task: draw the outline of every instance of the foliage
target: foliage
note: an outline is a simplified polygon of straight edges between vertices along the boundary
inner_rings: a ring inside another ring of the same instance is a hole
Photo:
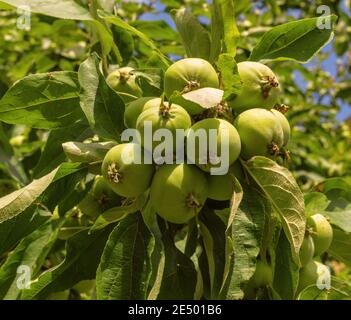
[[[235,1],[213,0],[211,4],[206,1],[169,0],[137,2],[90,0],[41,1],[1,0],[0,5],[0,189],[0,299],[47,299],[52,293],[70,290],[70,298],[95,299],[351,299],[351,133],[350,120],[340,118],[339,111],[351,102],[351,93],[348,45],[351,41],[350,16],[342,1],[316,1],[308,6],[302,1]],[[150,204],[148,192],[134,198],[121,199],[119,206],[108,209],[96,219],[85,216],[78,206],[92,189],[94,177],[100,173],[101,164],[107,151],[119,142],[125,126],[123,118],[127,97],[110,89],[105,80],[107,74],[121,66],[133,66],[143,96],[161,96],[163,89],[163,75],[172,62],[185,56],[208,59],[220,74],[222,97],[216,91],[208,100],[195,91],[183,95],[172,95],[174,102],[196,108],[210,109],[219,100],[230,100],[241,92],[237,63],[248,60],[264,62],[275,71],[283,88],[282,103],[290,108],[287,114],[292,130],[289,161],[273,161],[262,156],[241,162],[245,178],[233,178],[233,198],[223,206],[208,200],[198,216],[185,225],[171,224],[160,218]],[[332,269],[332,282],[329,291],[308,287],[298,294],[299,252],[305,233],[306,217],[317,213],[327,216],[333,228],[333,241],[328,251],[318,258]],[[273,283],[252,292],[248,287],[250,278],[254,275],[258,259],[269,262],[274,273]],[[20,13],[17,8],[25,3],[31,7],[30,32],[16,27]],[[318,5],[330,7],[330,29],[318,29]],[[88,293],[75,293],[77,283],[96,278],[96,287]],[[28,266],[30,270],[30,288],[18,287],[22,280],[19,266]],[[334,71],[326,67],[336,56],[338,64]],[[157,17],[156,21],[147,20],[148,15]]]

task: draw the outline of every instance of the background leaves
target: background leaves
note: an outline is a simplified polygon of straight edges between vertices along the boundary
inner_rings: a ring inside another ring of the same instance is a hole
[[[275,27],[266,33],[264,35],[259,43],[253,50],[250,56],[250,60],[255,61],[270,59],[292,59],[301,62],[306,62],[312,58],[316,52],[317,52],[331,40],[333,36],[333,31],[332,22],[336,21],[337,17],[335,15],[326,17],[306,19],[292,22]],[[320,27],[320,23],[325,23],[329,20],[330,25],[324,28]]]
[[[150,252],[152,248],[151,236],[140,216],[136,215],[131,215],[121,221],[111,234],[106,244],[97,273],[97,298],[104,300],[131,300],[146,299],[150,270]]]
[[[76,2],[72,0],[63,0],[59,2],[52,0],[45,0],[40,2],[33,0],[2,0],[1,2],[7,3],[13,6],[19,7],[24,6],[29,6],[31,11],[33,12],[51,16],[64,19],[88,20],[92,19],[87,9],[81,6]]]
[[[82,280],[91,279],[95,278],[96,270],[98,266],[105,243],[109,234],[109,229],[99,232],[92,235],[88,235],[88,231],[83,231],[78,233],[69,239],[66,246],[67,254],[65,259],[58,267],[43,274],[39,277],[37,281],[33,282],[30,289],[24,289],[21,298],[25,300],[32,299],[40,299],[45,297],[51,293],[61,291],[70,288]]]
[[[299,258],[298,254],[304,237],[305,227],[305,217],[303,196],[295,180],[289,171],[285,168],[278,165],[274,161],[261,157],[255,157],[248,161],[246,167],[251,176],[260,188],[281,218],[285,233],[291,245],[292,255],[295,262],[299,265]]]
[[[68,126],[82,118],[82,113],[79,107],[79,86],[76,72],[56,72],[55,73],[39,74],[28,76],[16,83],[4,96],[0,101],[0,120],[12,124],[25,124],[35,128],[55,128]]]
[[[98,57],[94,55],[86,60],[81,66],[79,70],[79,81],[82,87],[81,100],[81,106],[90,125],[93,130],[103,137],[110,139],[119,140],[119,136],[123,129],[123,124],[124,104],[121,98],[106,84],[105,79],[100,70]]]
[[[210,52],[210,39],[209,34],[201,25],[197,20],[188,10],[184,9],[180,9],[173,12],[173,18],[177,27],[177,29],[181,37],[188,57],[202,58],[208,60]]]

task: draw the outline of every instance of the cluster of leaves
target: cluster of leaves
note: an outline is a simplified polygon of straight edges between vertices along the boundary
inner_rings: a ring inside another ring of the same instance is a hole
[[[13,27],[16,17],[13,10],[3,11],[9,30],[1,30],[4,34],[13,33],[14,48],[7,47],[9,60],[4,51],[3,95],[0,102],[0,197],[0,230],[0,297],[6,299],[39,299],[73,287],[82,280],[96,279],[96,297],[100,299],[192,299],[243,298],[245,285],[255,271],[257,257],[271,260],[275,273],[273,287],[259,293],[261,298],[294,299],[298,281],[298,254],[305,232],[305,211],[323,213],[330,218],[335,234],[329,255],[347,265],[351,264],[349,249],[351,239],[350,178],[324,178],[343,175],[350,171],[350,160],[345,155],[350,147],[349,129],[334,120],[338,98],[349,99],[344,86],[337,87],[330,76],[318,68],[315,74],[299,63],[309,61],[332,37],[332,29],[318,30],[315,18],[296,21],[286,11],[298,8],[300,16],[315,16],[315,7],[304,8],[299,1],[270,1],[263,7],[251,1],[213,1],[212,7],[205,2],[162,0],[164,14],[170,14],[177,28],[178,33],[162,21],[142,21],[140,16],[155,9],[153,5],[132,3],[115,5],[115,1],[58,1],[46,0],[37,5],[35,1],[29,1],[33,13],[33,35],[27,35]],[[229,208],[219,209],[208,204],[200,214],[198,221],[181,228],[167,224],[156,216],[148,204],[146,195],[125,201],[122,206],[110,209],[94,221],[79,224],[68,239],[62,239],[62,228],[76,215],[76,207],[89,191],[96,169],[107,150],[103,142],[109,141],[118,142],[123,128],[124,103],[118,95],[107,86],[105,77],[110,65],[128,63],[137,69],[139,83],[145,95],[159,95],[162,90],[162,75],[174,55],[202,57],[216,64],[221,73],[226,97],[235,95],[240,88],[235,63],[244,60],[270,60],[284,87],[284,103],[292,107],[288,115],[294,128],[291,149],[293,175],[288,170],[265,158],[257,157],[243,164],[247,178],[247,183],[235,183],[235,192]],[[346,275],[344,281],[334,277],[331,290],[317,292],[309,288],[299,298],[342,299],[350,296],[350,280]],[[31,288],[22,290],[18,285],[18,267],[24,265],[31,269]],[[300,89],[292,75],[297,69],[309,83],[307,91]],[[344,40],[333,43],[339,55],[345,54]],[[336,32],[344,32],[339,24],[348,23],[347,16],[341,15]],[[294,176],[304,189],[317,191],[303,196]],[[16,7],[22,4],[21,0],[1,1]],[[202,20],[211,19],[212,24],[200,24],[198,17]],[[340,74],[341,82],[347,83],[347,74]],[[64,151],[71,156],[73,147],[75,156],[70,162]],[[44,38],[50,38],[50,44],[43,48]],[[324,96],[333,97],[324,104]],[[336,16],[329,16],[335,24]],[[183,7],[192,7],[191,13]],[[335,12],[339,7],[333,2]],[[324,261],[333,261],[326,256]]]

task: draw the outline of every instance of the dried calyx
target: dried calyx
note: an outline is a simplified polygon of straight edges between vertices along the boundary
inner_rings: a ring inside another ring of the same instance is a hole
[[[200,88],[200,83],[198,81],[194,80],[190,80],[184,88],[182,92],[181,93],[183,94]]]
[[[160,104],[159,111],[159,115],[164,118],[169,118],[170,116],[171,103],[170,102],[168,103],[164,103],[164,100],[162,99]]]
[[[274,109],[282,113],[283,114],[287,113],[289,110],[289,106],[288,106],[284,104],[276,104],[274,107]]]
[[[117,183],[121,182],[122,178],[122,176],[119,172],[116,163],[111,163],[108,167],[108,173],[107,171],[108,179],[112,182]]]
[[[268,76],[264,76],[261,82],[262,92],[262,94],[265,99],[269,97],[270,90],[279,86],[279,83],[275,77]]]
[[[269,154],[274,156],[279,154],[280,149],[276,143],[272,142],[272,143],[268,145],[268,150]]]
[[[189,194],[188,195],[186,199],[186,206],[190,208],[197,209],[201,208],[202,206],[196,197],[191,193]]]
[[[131,75],[129,70],[128,72],[126,71],[120,71],[119,74],[119,79],[121,83],[123,83],[127,82]]]
[[[222,101],[215,106],[205,110],[201,113],[197,115],[193,116],[193,118],[195,122],[208,118],[217,118],[226,120],[230,122],[231,122],[235,119],[234,118],[232,110],[225,101]]]

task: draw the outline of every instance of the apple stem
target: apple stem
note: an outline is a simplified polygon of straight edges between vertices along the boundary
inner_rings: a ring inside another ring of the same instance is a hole
[[[167,104],[162,101],[161,102],[159,109],[159,115],[163,117],[164,118],[169,118],[170,114],[170,110],[171,108],[170,104]]]
[[[289,150],[283,149],[279,151],[279,157],[280,155],[283,160],[288,162],[291,161],[291,155]]]

